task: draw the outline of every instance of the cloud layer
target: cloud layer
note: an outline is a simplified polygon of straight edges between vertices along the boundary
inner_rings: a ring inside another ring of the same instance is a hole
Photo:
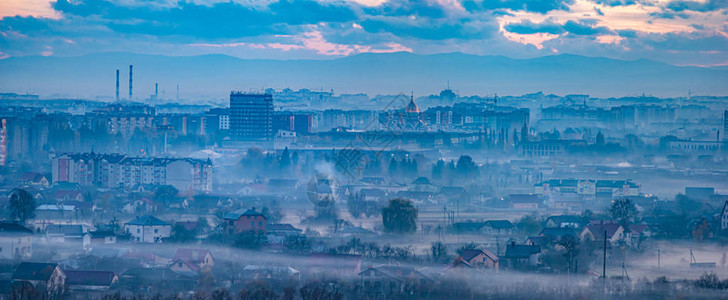
[[[363,0],[351,1],[329,0],[186,0],[181,1],[111,0],[58,0],[53,2],[9,0],[0,6],[0,57],[35,55],[56,55],[67,56],[98,52],[127,51],[143,53],[179,55],[222,53],[249,58],[317,58],[349,55],[366,52],[385,52],[406,51],[424,54],[455,52],[530,57],[561,53],[566,53],[627,59],[649,58],[681,65],[727,65],[728,59],[728,0],[413,0]]]

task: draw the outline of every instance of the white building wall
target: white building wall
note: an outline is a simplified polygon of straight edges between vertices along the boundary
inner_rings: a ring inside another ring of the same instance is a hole
[[[160,243],[162,238],[167,238],[171,236],[171,226],[167,225],[150,226],[132,225],[124,225],[125,229],[131,236],[133,241],[139,243]]]

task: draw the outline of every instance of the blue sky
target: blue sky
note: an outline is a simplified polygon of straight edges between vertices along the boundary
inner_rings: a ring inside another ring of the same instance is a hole
[[[485,55],[502,55],[525,58],[564,53],[625,59],[652,59],[679,65],[698,65],[705,66],[728,65],[728,0],[437,0],[425,1],[375,0],[340,1],[291,0],[237,1],[196,0],[190,1],[106,0],[4,0],[0,4],[0,58],[31,55],[72,56],[98,52],[129,52],[172,55],[190,55],[220,53],[246,58],[294,59],[299,58],[323,59],[367,52],[385,52],[406,51],[422,54],[457,52]]]

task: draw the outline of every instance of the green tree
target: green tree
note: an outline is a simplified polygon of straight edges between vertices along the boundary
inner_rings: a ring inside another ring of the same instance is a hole
[[[599,131],[596,136],[596,145],[599,146],[604,146],[605,144],[605,139],[604,134],[600,131]]]
[[[448,251],[446,246],[441,242],[437,241],[439,242],[433,242],[431,245],[430,250],[432,259],[434,262],[438,262],[442,261],[446,259],[448,255]]]
[[[467,250],[473,250],[478,248],[478,244],[474,242],[470,242],[466,244],[465,244],[457,249],[456,253],[459,255],[461,255]]]
[[[398,168],[398,164],[396,160],[393,157],[390,161],[388,168],[388,175],[391,177],[395,176],[397,173]]]
[[[457,171],[459,175],[466,176],[472,176],[477,175],[478,171],[478,168],[470,156],[466,155],[461,155],[458,160],[457,163]]]
[[[183,243],[192,241],[196,238],[196,234],[195,230],[189,230],[179,223],[178,223],[173,226],[171,240],[175,242]]]
[[[176,197],[179,192],[174,186],[170,185],[161,185],[155,190],[154,197],[154,201],[158,203],[162,203],[167,205]]]
[[[564,256],[567,260],[568,264],[568,269],[571,269],[573,266],[574,257],[578,254],[578,247],[579,241],[575,236],[571,235],[565,235],[559,240],[557,244],[562,247],[563,247],[565,251]]]
[[[431,174],[432,179],[437,180],[438,180],[442,179],[445,167],[445,162],[441,159],[434,164],[433,163]]]
[[[250,231],[245,231],[247,232],[242,232],[237,235],[234,244],[234,246],[238,248],[251,249],[258,249],[264,244],[266,240],[265,236],[261,233]]]
[[[290,169],[291,163],[291,159],[289,151],[287,147],[285,147],[280,157],[279,164],[281,170],[288,170],[289,167]]]
[[[531,215],[526,215],[519,220],[516,225],[520,231],[527,235],[533,235],[539,233],[541,230],[541,223],[535,216]]]
[[[412,233],[416,231],[416,222],[418,214],[417,208],[413,206],[412,201],[400,198],[397,198],[389,200],[389,205],[382,209],[382,216],[384,228],[388,232],[404,234],[405,233]]]
[[[35,217],[35,210],[37,206],[34,198],[30,193],[23,189],[14,189],[9,198],[8,207],[9,217],[13,220],[17,220],[24,224],[26,220]]]
[[[609,210],[610,217],[619,221],[622,226],[627,226],[630,221],[637,216],[637,209],[635,205],[632,200],[626,197],[620,197],[613,202]]]
[[[521,142],[524,143],[529,141],[529,135],[527,123],[524,122],[521,131]]]

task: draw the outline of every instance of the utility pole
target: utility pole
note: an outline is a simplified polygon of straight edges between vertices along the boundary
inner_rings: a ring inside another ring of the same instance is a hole
[[[604,233],[603,253],[603,271],[602,275],[605,286],[606,288],[606,268],[607,242],[607,230],[605,230]]]

